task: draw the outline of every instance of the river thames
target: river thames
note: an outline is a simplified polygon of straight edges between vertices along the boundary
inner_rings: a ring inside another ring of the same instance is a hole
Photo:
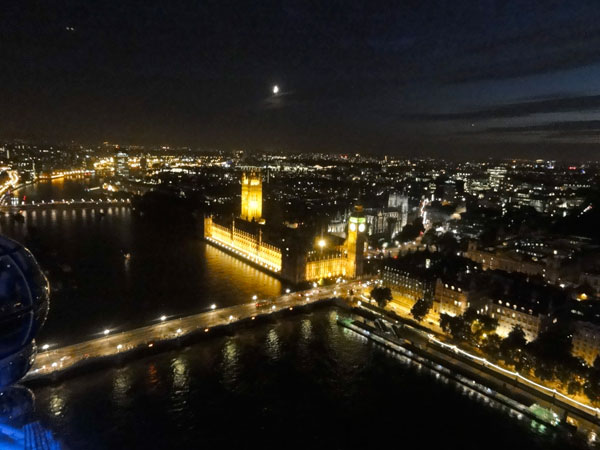
[[[576,444],[557,433],[427,369],[395,355],[336,325],[336,309],[324,308],[203,340],[193,345],[78,376],[47,386],[34,388],[37,418],[69,449],[149,449],[254,446],[265,447],[346,448],[386,446],[424,448],[476,448],[503,449],[514,447],[531,449],[568,448]],[[23,224],[6,215],[0,219],[1,232],[28,245],[47,272],[53,288],[49,317],[39,337],[38,344],[62,345],[93,337],[106,328],[124,329],[158,320],[161,315],[175,316],[205,310],[213,303],[224,306],[247,302],[254,296],[276,296],[285,288],[279,281],[201,242],[191,224],[176,221],[158,226],[140,217],[127,206],[103,207],[102,215],[97,208],[28,210]],[[84,187],[98,182],[58,180],[25,188],[20,194],[39,200],[91,197]]]

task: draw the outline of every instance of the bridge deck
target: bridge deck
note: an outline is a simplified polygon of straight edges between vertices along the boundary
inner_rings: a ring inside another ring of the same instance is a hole
[[[336,285],[287,294],[270,301],[259,300],[255,302],[217,309],[170,320],[165,320],[154,324],[131,330],[119,332],[71,345],[45,351],[38,354],[34,365],[25,379],[37,378],[46,376],[71,368],[78,363],[91,359],[105,357],[127,352],[143,347],[152,346],[157,342],[173,340],[192,333],[205,331],[209,332],[211,328],[235,323],[245,319],[252,319],[259,315],[266,315],[275,313],[279,311],[318,302],[329,298],[346,296],[350,289],[357,289],[360,281],[354,281]]]

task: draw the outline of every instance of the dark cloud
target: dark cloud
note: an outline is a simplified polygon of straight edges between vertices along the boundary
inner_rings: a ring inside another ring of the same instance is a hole
[[[546,124],[524,126],[502,127],[491,127],[479,132],[482,133],[537,133],[541,132],[556,133],[587,133],[597,131],[600,133],[600,120],[586,120],[582,121],[560,121],[545,123]]]
[[[566,97],[514,103],[496,106],[481,110],[454,113],[436,114],[406,114],[401,117],[411,120],[432,121],[471,120],[483,120],[505,118],[522,117],[536,114],[559,113],[579,111],[587,111],[600,109],[600,95],[592,95],[590,96]]]

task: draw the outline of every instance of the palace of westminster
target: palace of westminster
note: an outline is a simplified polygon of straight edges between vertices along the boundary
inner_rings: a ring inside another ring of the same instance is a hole
[[[243,174],[241,181],[241,212],[238,218],[220,219],[210,216],[204,218],[204,238],[209,242],[239,257],[252,262],[273,273],[282,279],[294,283],[341,277],[353,278],[362,275],[367,226],[362,206],[356,205],[348,221],[345,239],[330,233],[325,236],[302,236],[300,230],[281,225],[267,224],[262,217],[262,178],[256,171]]]

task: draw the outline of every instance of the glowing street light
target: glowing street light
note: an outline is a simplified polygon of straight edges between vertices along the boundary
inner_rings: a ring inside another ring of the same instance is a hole
[[[288,287],[285,291],[287,295],[288,294],[291,292],[289,288]]]
[[[279,87],[278,85],[274,85],[272,89],[273,94],[275,95],[279,93]]]
[[[166,320],[166,316],[164,315],[163,314],[160,318],[161,321],[165,321]]]
[[[117,346],[117,350],[121,350],[122,348],[122,344],[118,344]]]
[[[110,330],[109,329],[105,329],[103,332],[103,333],[105,336],[109,334],[110,332]]]
[[[216,308],[216,304],[212,304],[210,307],[211,310],[215,310]]]
[[[49,346],[49,344],[45,344],[42,346],[42,350],[48,350]]]
[[[252,300],[257,300],[258,296],[257,298],[257,295],[253,295]]]

